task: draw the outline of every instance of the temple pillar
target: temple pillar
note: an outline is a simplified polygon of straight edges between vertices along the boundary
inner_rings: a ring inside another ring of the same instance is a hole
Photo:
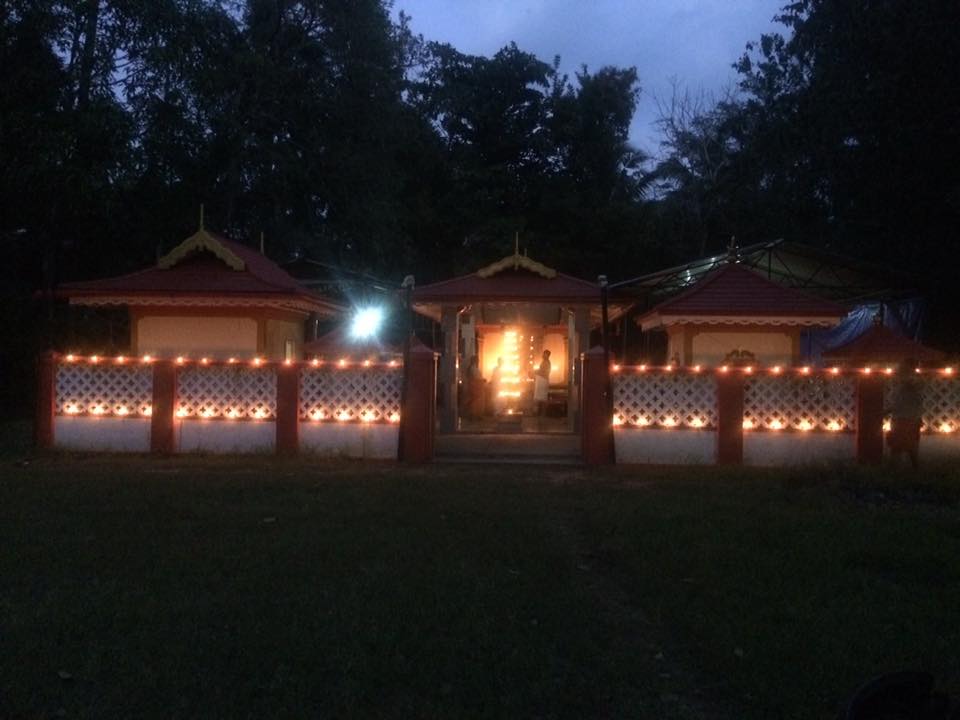
[[[572,319],[573,329],[571,336],[573,351],[570,358],[573,382],[571,386],[571,393],[568,408],[568,415],[572,420],[572,430],[577,433],[581,427],[581,414],[582,370],[581,355],[590,349],[590,313],[589,308],[583,307],[574,308]]]
[[[468,363],[472,357],[477,355],[478,351],[476,339],[476,327],[475,314],[470,314],[464,313],[460,323],[460,334],[462,335],[464,344],[463,353],[464,362]]]
[[[693,349],[693,340],[697,333],[697,329],[691,326],[681,328],[682,347],[681,366],[690,366],[695,364]]]
[[[458,360],[459,338],[459,315],[457,306],[443,306],[441,313],[441,326],[444,337],[443,353],[440,365],[440,380],[444,388],[444,403],[440,416],[440,432],[455,432],[458,427]]]

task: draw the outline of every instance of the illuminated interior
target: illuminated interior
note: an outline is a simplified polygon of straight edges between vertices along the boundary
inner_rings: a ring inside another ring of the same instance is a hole
[[[522,414],[531,408],[534,381],[533,375],[541,360],[543,350],[550,350],[551,369],[549,379],[551,386],[564,385],[567,381],[567,339],[564,333],[548,328],[515,325],[493,329],[483,328],[478,346],[479,366],[484,379],[491,382],[499,358],[503,361],[500,376],[500,388],[496,390],[497,410],[499,414]]]

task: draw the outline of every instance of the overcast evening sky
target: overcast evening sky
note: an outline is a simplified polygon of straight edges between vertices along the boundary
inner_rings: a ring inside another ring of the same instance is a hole
[[[562,70],[571,76],[584,63],[593,71],[605,65],[637,68],[642,91],[631,131],[631,142],[649,153],[657,152],[656,109],[654,97],[669,98],[671,76],[691,89],[717,93],[734,81],[736,74],[730,65],[742,54],[745,44],[776,28],[773,17],[787,0],[395,0],[394,15],[402,10],[412,17],[412,29],[429,40],[448,42],[462,52],[489,56],[510,42],[548,62],[560,54]]]

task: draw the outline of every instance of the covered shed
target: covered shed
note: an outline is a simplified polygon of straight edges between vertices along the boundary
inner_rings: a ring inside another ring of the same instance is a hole
[[[155,266],[136,272],[106,279],[65,283],[57,287],[57,295],[68,299],[72,305],[127,307],[129,314],[129,353],[159,356],[204,356],[218,358],[259,356],[269,360],[302,358],[305,335],[305,321],[312,316],[335,316],[343,311],[339,304],[306,288],[265,256],[246,246],[204,229],[202,222],[200,229],[158,260]]]
[[[668,360],[685,365],[720,365],[733,356],[750,357],[763,364],[777,365],[794,364],[800,360],[802,328],[833,326],[845,316],[847,310],[836,302],[811,296],[801,291],[778,284],[762,276],[755,271],[731,260],[711,271],[682,293],[660,303],[635,319],[643,330],[664,330],[668,337]]]
[[[861,335],[846,344],[825,351],[823,357],[826,362],[855,367],[876,367],[881,366],[894,367],[905,360],[910,359],[925,365],[934,365],[942,362],[945,357],[944,353],[915,341],[877,323]]]

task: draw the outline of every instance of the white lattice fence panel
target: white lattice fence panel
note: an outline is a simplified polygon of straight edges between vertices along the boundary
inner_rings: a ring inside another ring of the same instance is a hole
[[[960,432],[960,378],[950,375],[928,375],[921,378],[923,402],[923,430],[929,432]],[[884,408],[891,408],[899,386],[899,381],[894,379],[886,382]]]
[[[816,375],[804,376],[780,375],[758,375],[747,380],[744,389],[744,424],[746,428],[765,429],[825,430],[832,431],[856,429],[856,380],[852,377]]]
[[[69,363],[58,365],[56,373],[56,414],[87,413],[101,415],[146,415],[150,413],[152,400],[152,368],[139,365]]]
[[[332,419],[344,421],[361,420],[367,422],[395,422],[399,419],[402,373],[394,369],[370,368],[341,369],[325,367],[305,367],[301,369],[299,417],[303,420],[328,420]]]
[[[949,376],[930,376],[924,378],[923,385],[924,412],[923,419],[924,426],[927,430],[952,432],[960,429],[960,380]]]
[[[684,426],[698,428],[711,428],[717,425],[717,390],[715,377],[709,374],[691,374],[676,372],[649,372],[634,374],[623,372],[613,376],[614,409],[615,421],[628,425],[640,426],[657,425],[668,427]]]
[[[254,368],[237,365],[217,365],[205,366],[199,365],[182,369],[179,374],[178,387],[178,417],[245,419],[276,419],[276,370],[270,367]]]

